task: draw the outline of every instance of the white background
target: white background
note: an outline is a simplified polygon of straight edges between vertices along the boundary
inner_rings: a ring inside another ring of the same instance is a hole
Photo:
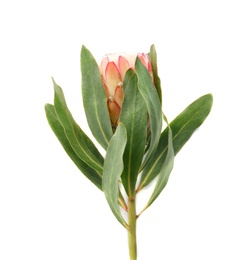
[[[192,260],[247,259],[247,211],[246,123],[247,51],[247,15],[246,1],[235,0],[141,1],[130,0],[120,1],[99,1],[93,0],[83,1],[11,1],[1,0],[0,5],[0,113],[1,117],[0,138],[1,161],[0,166],[0,260],[44,260],[114,259],[128,260],[127,234],[111,213],[102,193],[81,174],[65,153],[49,127],[45,117],[44,104],[53,102],[52,75],[63,88],[70,110],[83,129],[90,135],[85,119],[81,98],[80,50],[83,43],[97,59],[106,53],[122,51],[133,51],[148,52],[151,44],[155,44],[158,56],[159,73],[162,81],[164,109],[170,121],[193,101],[205,93],[214,93],[214,105],[210,116],[176,157],[175,166],[168,184],[160,197],[140,218],[138,224],[138,251],[140,260],[160,259],[175,260],[188,259]],[[145,197],[140,194],[139,202],[143,202]]]

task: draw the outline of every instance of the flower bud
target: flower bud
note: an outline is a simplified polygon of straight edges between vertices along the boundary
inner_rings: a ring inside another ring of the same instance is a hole
[[[100,71],[107,99],[107,104],[112,125],[116,127],[118,123],[124,97],[123,87],[123,83],[125,74],[128,69],[134,69],[134,65],[137,56],[142,63],[148,70],[152,78],[153,78],[152,66],[149,58],[147,54],[142,53],[134,54],[122,54],[113,54],[105,56],[102,60],[100,66]]]

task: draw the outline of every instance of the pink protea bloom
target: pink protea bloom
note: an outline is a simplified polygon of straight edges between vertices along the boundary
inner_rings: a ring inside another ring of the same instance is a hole
[[[126,72],[130,68],[134,70],[134,66],[135,62],[137,56],[150,73],[151,77],[153,77],[152,68],[150,60],[147,54],[141,53],[136,54],[113,54],[105,56],[102,60],[100,66],[100,71],[107,99],[107,104],[112,125],[113,126],[117,126],[121,110],[124,97],[123,86],[124,77]]]

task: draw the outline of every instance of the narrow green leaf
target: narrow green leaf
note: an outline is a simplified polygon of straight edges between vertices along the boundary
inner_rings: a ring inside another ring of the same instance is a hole
[[[173,144],[174,154],[176,155],[184,145],[190,138],[195,130],[202,124],[207,117],[211,110],[213,99],[212,94],[208,94],[201,97],[192,103],[171,122],[170,125],[173,135]],[[167,128],[162,132],[157,150],[151,162],[147,164],[143,171],[138,190],[146,186],[158,175],[161,170],[164,161],[167,155],[168,141],[167,143],[169,128]]]
[[[135,74],[134,70],[131,68],[127,70],[124,77],[124,81],[123,88],[125,94],[125,89],[128,85],[128,83],[132,77],[133,75],[134,74]]]
[[[122,122],[126,128],[128,138],[127,143],[124,154],[124,163],[125,167],[122,176],[122,181],[125,188],[126,192],[129,196],[133,195],[135,193],[136,183],[137,178],[144,154],[147,136],[147,111],[145,102],[143,98],[138,89],[137,80],[137,76],[134,72],[131,77],[126,77],[123,84],[125,90],[124,101],[122,105],[122,109],[120,117],[120,122]]]
[[[96,171],[91,168],[84,162],[79,158],[72,148],[64,132],[64,129],[57,116],[53,105],[49,104],[46,104],[45,107],[46,116],[50,126],[57,137],[59,141],[68,155],[83,174],[101,190],[102,190],[102,174]]]
[[[123,157],[124,150],[127,142],[127,132],[125,126],[120,122],[115,133],[112,138],[109,144],[106,155],[105,159],[102,184],[106,199],[113,213],[118,221],[125,227],[127,227],[127,224],[121,214],[118,202],[119,192],[119,188],[118,186],[119,180],[124,168]]]
[[[145,159],[143,163],[142,168],[148,163],[153,156],[156,150],[158,145],[161,132],[162,124],[162,113],[160,100],[156,89],[152,82],[151,76],[150,75],[148,71],[138,58],[137,57],[135,67],[138,78],[138,86],[139,90],[145,101],[147,107],[150,123],[151,140],[150,143],[149,148],[146,154]]]
[[[167,155],[159,173],[155,188],[145,208],[146,209],[152,204],[162,191],[165,187],[167,183],[174,164],[174,153],[172,141],[172,131],[168,123],[166,118],[164,116],[164,118],[168,125],[167,127],[168,129],[168,140]]]
[[[154,79],[154,84],[157,90],[159,97],[161,104],[162,102],[162,95],[161,84],[160,79],[158,75],[157,56],[155,46],[153,45],[151,45],[149,55],[149,57],[151,61],[152,68]]]
[[[113,134],[107,105],[106,94],[105,94],[99,70],[97,63],[92,55],[86,47],[82,45],[81,54],[81,62],[82,84],[82,93],[84,108],[88,123],[92,133],[101,146],[106,149]]]
[[[68,109],[62,89],[53,81],[54,85],[55,95],[54,100],[54,104],[55,110],[60,122],[62,125],[67,138],[71,146],[80,159],[84,161],[89,166],[95,170],[101,173],[103,172],[103,164],[104,160],[102,156],[97,149],[93,143],[89,138],[81,129],[77,124],[73,118],[69,110]]]

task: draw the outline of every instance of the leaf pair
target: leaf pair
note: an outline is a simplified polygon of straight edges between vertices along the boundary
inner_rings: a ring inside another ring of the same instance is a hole
[[[47,118],[50,125],[53,131],[69,156],[86,177],[90,179],[98,188],[102,189],[102,178],[104,159],[88,136],[84,133],[75,121],[72,116],[67,106],[62,89],[53,81],[55,94],[54,99],[54,106],[50,104],[46,104],[45,109]]]
[[[170,127],[172,130],[173,137],[172,138],[173,147],[175,156],[181,149],[190,138],[194,132],[204,121],[207,117],[211,110],[213,99],[212,94],[208,94],[199,98],[192,103],[183,111],[170,123]],[[169,130],[168,126],[162,133],[159,142],[159,144],[152,160],[152,162],[148,163],[143,171],[138,189],[139,191],[146,186],[157,176],[158,176],[162,168],[163,163],[167,156],[168,150]]]

